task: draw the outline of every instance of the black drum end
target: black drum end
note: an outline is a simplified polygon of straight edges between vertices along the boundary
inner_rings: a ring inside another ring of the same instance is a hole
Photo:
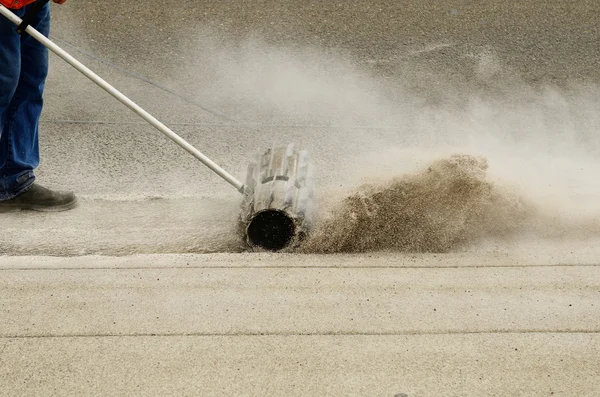
[[[266,210],[258,213],[251,220],[247,228],[247,236],[250,244],[271,251],[279,251],[289,246],[296,236],[296,227],[295,223],[285,212],[278,210]]]

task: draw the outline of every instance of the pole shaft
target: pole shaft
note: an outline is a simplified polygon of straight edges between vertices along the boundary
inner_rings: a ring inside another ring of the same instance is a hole
[[[244,185],[234,177],[186,141],[138,105],[92,71],[61,48],[32,27],[28,25],[26,32],[54,53],[72,66],[129,108],[161,132],[199,160],[214,172],[242,193],[244,189]],[[5,7],[0,4],[0,13],[17,25],[21,24],[22,20]]]

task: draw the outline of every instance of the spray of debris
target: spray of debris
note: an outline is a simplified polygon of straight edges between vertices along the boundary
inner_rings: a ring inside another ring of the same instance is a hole
[[[302,251],[326,253],[388,250],[410,252],[446,252],[457,249],[481,238],[509,236],[520,230],[524,230],[535,217],[535,208],[507,189],[500,188],[486,178],[488,164],[485,158],[463,155],[456,155],[436,161],[420,173],[403,176],[382,185],[368,185],[346,198],[330,217],[323,221],[308,241],[302,247]]]

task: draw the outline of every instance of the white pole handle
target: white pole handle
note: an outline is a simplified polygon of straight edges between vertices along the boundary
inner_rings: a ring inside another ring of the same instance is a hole
[[[244,193],[244,185],[234,177],[195,148],[123,94],[93,72],[31,26],[28,26],[25,31],[34,38],[91,80],[136,113],[176,143],[195,157],[233,186],[241,193]],[[0,5],[0,13],[18,26],[23,21],[4,6]]]

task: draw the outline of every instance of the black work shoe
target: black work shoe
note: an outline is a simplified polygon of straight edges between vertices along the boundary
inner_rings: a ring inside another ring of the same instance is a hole
[[[0,212],[8,212],[26,210],[30,210],[44,212],[57,212],[69,210],[77,206],[77,197],[71,192],[65,192],[53,191],[34,183],[28,190],[14,198],[4,201],[0,201]]]

